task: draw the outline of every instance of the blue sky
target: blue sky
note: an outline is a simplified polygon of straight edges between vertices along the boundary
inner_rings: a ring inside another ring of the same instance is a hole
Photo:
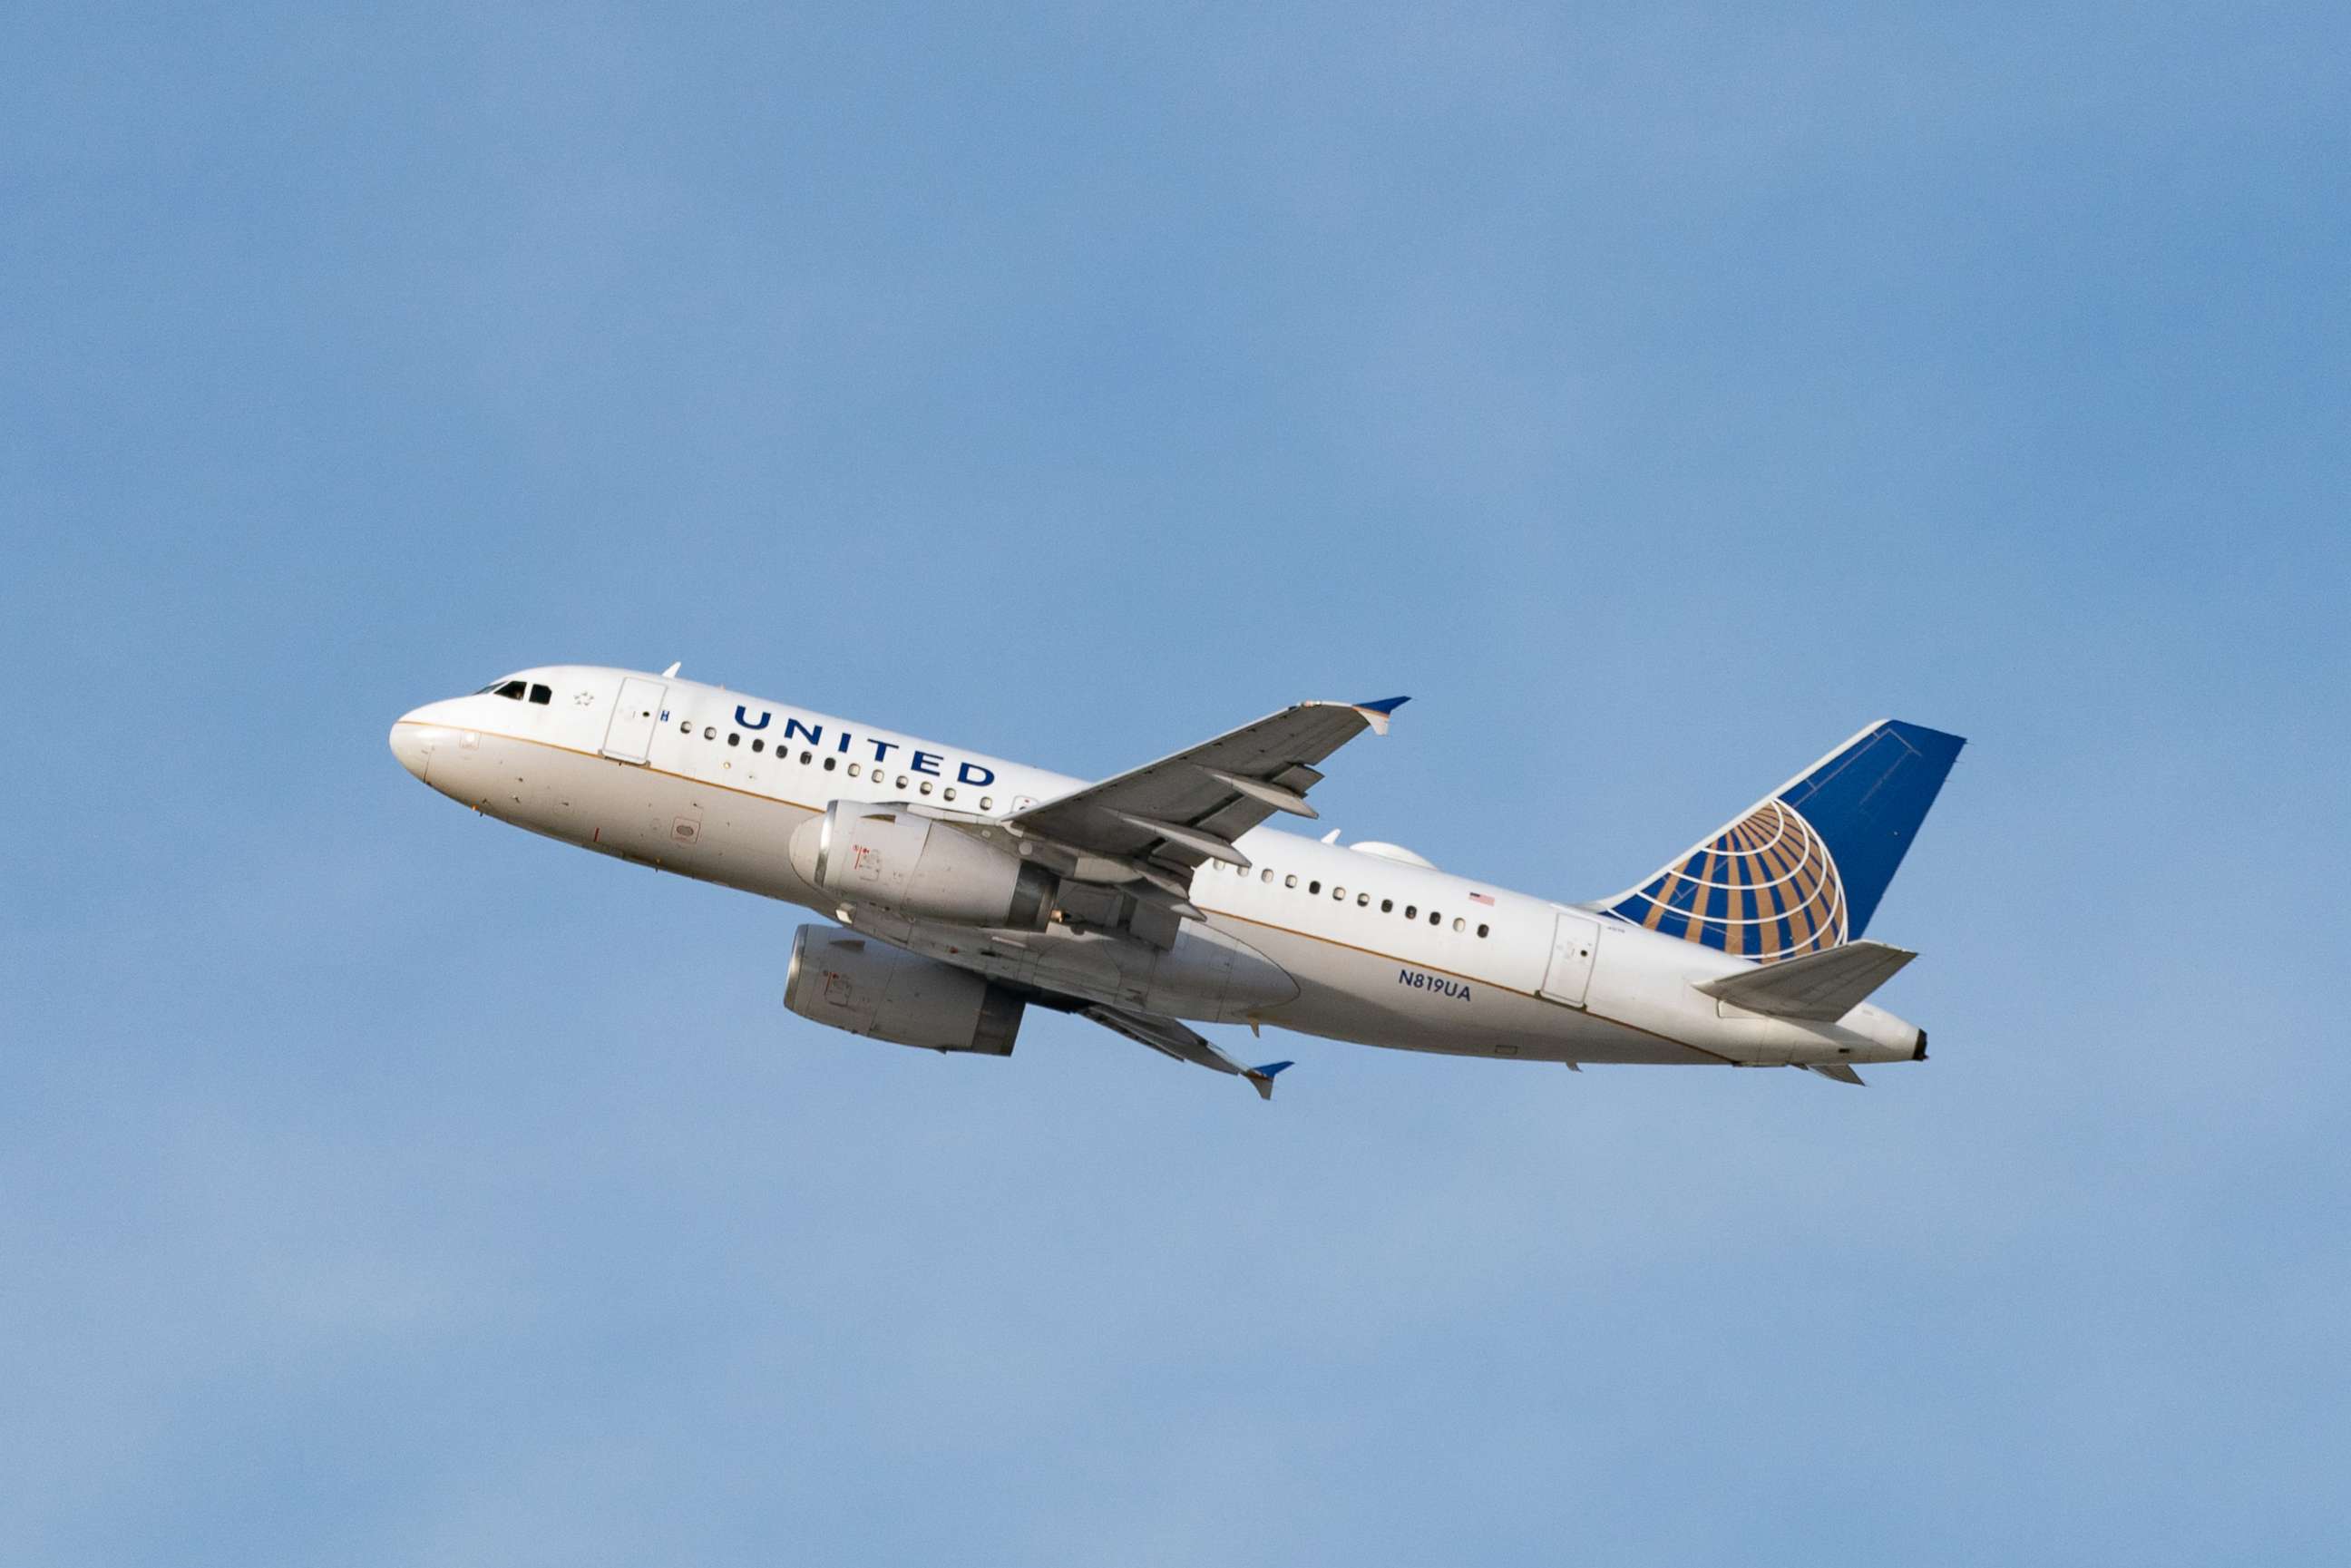
[[[18,695],[0,937],[0,1543],[50,1563],[1559,1562],[2335,1561],[2350,1449],[2339,999],[2346,589],[2346,23],[2321,5],[1732,10],[1652,5],[1557,13],[1501,8],[592,10],[43,7],[0,21],[1,616]],[[1303,1040],[1275,1105],[1064,1019],[1033,1019],[1010,1061],[947,1060],[829,1035],[778,1005],[794,911],[598,861],[471,817],[413,784],[382,745],[398,712],[520,665],[570,658],[688,674],[1076,772],[1110,772],[1301,697],[1416,696],[1316,794],[1329,823],[1555,897],[1614,892],[1880,714],[1972,737],[1872,934],[1923,951],[1884,999],[1933,1030],[1936,1059],[1852,1092],[1795,1075],[1460,1063]]]

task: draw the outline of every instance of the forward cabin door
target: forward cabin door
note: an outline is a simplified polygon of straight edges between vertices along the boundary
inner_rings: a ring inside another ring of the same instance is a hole
[[[1581,915],[1561,912],[1557,918],[1548,970],[1541,989],[1545,998],[1580,1008],[1584,1006],[1600,935],[1599,922]]]
[[[651,740],[658,722],[666,685],[661,681],[638,677],[625,677],[601,747],[604,756],[632,763],[646,762]]]

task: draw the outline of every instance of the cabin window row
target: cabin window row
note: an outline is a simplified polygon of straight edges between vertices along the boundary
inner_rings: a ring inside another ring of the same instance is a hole
[[[841,759],[831,755],[819,758],[812,750],[801,749],[797,758],[800,766],[820,766],[828,773],[841,768]],[[896,777],[894,787],[902,790],[917,785],[922,797],[934,794],[934,780],[914,779],[903,772]],[[890,783],[885,770],[877,764],[871,768],[871,778],[878,786]],[[865,766],[852,760],[845,765],[846,774],[852,779],[865,776]],[[745,743],[743,735],[731,729],[725,734],[726,745],[737,748]],[[943,800],[952,802],[957,799],[957,787],[948,784],[938,790]],[[765,737],[751,737],[748,748],[756,755],[766,752]],[[789,748],[778,743],[774,751],[778,760],[789,763],[793,760]],[[715,742],[720,735],[716,726],[702,726],[702,739]],[[680,732],[691,738],[696,727],[690,719],[680,724]],[[985,795],[977,802],[981,811],[993,810],[993,797]]]
[[[1301,879],[1293,873],[1280,877],[1280,886],[1287,891],[1300,890]],[[1405,920],[1417,922],[1423,915],[1416,904],[1405,904],[1400,912]],[[1442,928],[1446,920],[1441,911],[1432,908],[1426,913],[1426,924]],[[1357,891],[1353,901],[1358,908],[1370,909],[1374,896],[1366,892]],[[1308,880],[1302,889],[1311,896],[1320,896],[1324,890],[1321,880]],[[1258,879],[1266,885],[1273,884],[1278,873],[1270,868],[1258,868]],[[1333,883],[1330,891],[1334,902],[1345,904],[1349,896],[1346,887]],[[1395,900],[1382,897],[1378,902],[1379,912],[1384,915],[1398,913]],[[1466,918],[1456,916],[1451,922],[1452,931],[1464,934],[1470,929]],[[1480,923],[1474,927],[1476,936],[1483,938],[1490,935],[1490,925]],[[1229,867],[1246,882],[1250,873],[1248,868]]]

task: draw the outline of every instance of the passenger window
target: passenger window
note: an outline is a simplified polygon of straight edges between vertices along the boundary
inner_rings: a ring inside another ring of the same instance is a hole
[[[1407,904],[1404,912],[1405,917],[1408,920],[1416,919],[1417,915],[1416,906]]]
[[[691,737],[693,727],[690,721],[681,723],[681,733]]]
[[[943,792],[943,800],[952,802],[956,798],[956,788],[951,786],[946,788]],[[926,793],[929,789],[926,784],[925,788]]]
[[[1298,880],[1294,873],[1284,876],[1284,888],[1294,890],[1298,884]]]
[[[1429,913],[1428,921],[1432,926],[1440,925],[1442,919],[1441,913],[1435,911]]]
[[[847,771],[850,777],[856,778],[861,776],[861,764],[852,763],[848,766]],[[828,767],[831,766],[829,758]]]
[[[834,771],[836,765],[836,758],[828,756],[823,762],[823,769],[827,771]]]
[[[813,759],[811,752],[804,749],[800,754],[799,758],[800,765],[805,766],[810,765]]]
[[[751,743],[751,748],[755,754],[764,751],[764,739],[760,737],[754,737]]]
[[[909,780],[907,775],[902,774],[897,777],[894,787],[899,790],[903,790],[907,787]]]
[[[705,726],[703,732],[703,737],[706,740],[716,739],[715,727]]]
[[[1383,914],[1392,913],[1394,908],[1393,901],[1388,899],[1382,899],[1381,904],[1381,910]]]
[[[993,807],[992,797],[983,797],[979,802],[980,810],[984,812],[992,810]]]
[[[924,780],[919,787],[919,793],[926,797],[933,792],[933,784],[928,780]]]
[[[1270,884],[1273,881],[1274,873],[1268,867],[1260,873],[1260,882]]]
[[[1319,895],[1322,885],[1318,880],[1309,882],[1308,890],[1311,895]]]
[[[529,689],[529,702],[536,705],[546,706],[551,703],[551,688],[545,685],[534,684]]]
[[[726,743],[731,747],[739,747],[741,743],[741,737],[739,733],[730,731],[726,738]]]
[[[1335,901],[1343,902],[1346,895],[1346,890],[1342,886],[1334,886],[1332,895]]]
[[[1368,894],[1359,894],[1356,901],[1359,907],[1367,907],[1370,902]]]
[[[1489,933],[1489,926],[1485,924],[1480,924],[1477,928],[1477,936],[1481,938],[1487,937]]]
[[[1456,917],[1452,923],[1452,928],[1455,933],[1462,933],[1465,929],[1465,920],[1461,917]]]

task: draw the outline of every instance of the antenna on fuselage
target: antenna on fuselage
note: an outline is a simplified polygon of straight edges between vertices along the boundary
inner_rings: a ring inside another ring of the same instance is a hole
[[[668,679],[675,677],[682,664],[682,661],[674,662],[663,672],[663,679]]]

